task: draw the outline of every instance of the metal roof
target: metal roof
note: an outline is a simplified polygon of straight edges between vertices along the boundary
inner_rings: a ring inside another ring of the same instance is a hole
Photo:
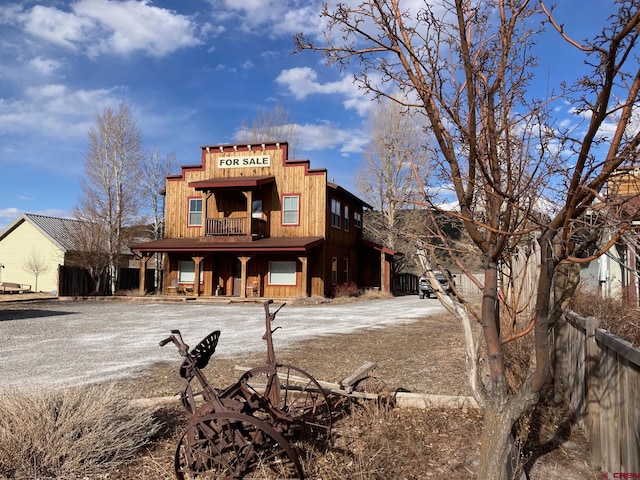
[[[62,249],[66,251],[73,250],[73,241],[69,233],[73,231],[78,221],[69,219],[33,214],[25,213],[5,229],[0,235],[0,240],[24,222],[28,222],[48,237]]]
[[[243,252],[247,253],[268,252],[303,252],[322,244],[324,241],[324,237],[270,237],[252,241],[238,242],[222,242],[206,237],[197,237],[195,238],[169,238],[132,245],[130,247],[132,251],[141,253],[162,252]]]

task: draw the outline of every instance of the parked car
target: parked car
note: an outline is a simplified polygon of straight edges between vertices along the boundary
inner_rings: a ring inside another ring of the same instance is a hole
[[[444,273],[438,270],[434,271],[436,278],[441,285],[445,293],[450,294],[452,291],[451,285],[455,285],[454,277],[448,269],[444,269]],[[426,298],[430,298],[431,295],[435,293],[426,275],[419,278],[418,291],[420,299]]]

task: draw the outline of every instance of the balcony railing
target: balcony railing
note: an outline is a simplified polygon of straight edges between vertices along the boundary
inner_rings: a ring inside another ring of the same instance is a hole
[[[210,218],[206,220],[206,230],[205,234],[208,236],[223,236],[244,235],[248,235],[249,233],[246,226],[246,218],[224,218],[220,219]]]

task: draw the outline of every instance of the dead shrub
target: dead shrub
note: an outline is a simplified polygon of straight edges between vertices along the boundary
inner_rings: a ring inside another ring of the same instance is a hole
[[[594,317],[600,320],[600,327],[625,340],[637,347],[640,347],[640,324],[639,317],[640,309],[626,305],[623,297],[613,298],[604,298],[598,294],[587,291],[579,287],[572,300],[569,308],[584,317]]]
[[[290,304],[295,305],[313,305],[329,303],[332,301],[326,297],[316,296],[310,296],[310,297],[302,295],[298,295],[291,299]]]
[[[372,289],[374,288],[368,288],[363,291],[359,297],[359,299],[364,300],[372,300],[379,299],[392,298],[393,296],[391,293],[382,291],[378,288]]]
[[[56,391],[40,391],[0,394],[0,477],[9,479],[28,478],[70,478],[96,473],[122,465],[134,458],[139,451],[152,441],[160,429],[160,424],[155,418],[152,410],[132,406],[128,399],[123,398],[113,386],[94,386]]]
[[[306,477],[327,480],[341,480],[347,478],[357,480],[375,480],[462,476],[466,477],[472,474],[473,461],[477,454],[477,435],[479,431],[480,417],[477,411],[463,413],[444,409],[425,410],[399,409],[385,409],[367,404],[353,410],[350,415],[334,425],[334,438],[331,447],[325,451],[305,449],[306,457],[302,459]],[[444,442],[433,443],[435,437],[454,441],[455,449],[449,449]]]
[[[351,297],[356,297],[360,295],[360,291],[357,285],[353,282],[349,282],[351,283],[346,283],[338,285],[332,286],[332,295],[334,298]]]

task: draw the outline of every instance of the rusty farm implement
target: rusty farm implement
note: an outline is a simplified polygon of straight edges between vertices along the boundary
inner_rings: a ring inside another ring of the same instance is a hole
[[[301,368],[276,362],[271,334],[280,327],[271,326],[277,313],[284,304],[273,312],[269,312],[271,301],[264,302],[266,329],[263,339],[267,342],[267,360],[265,365],[247,370],[233,385],[218,391],[209,384],[202,371],[214,353],[220,334],[219,330],[212,332],[190,351],[179,330],[172,330],[171,335],[160,342],[160,347],[173,342],[183,359],[180,372],[183,384],[180,403],[191,416],[176,450],[174,464],[177,479],[232,479],[253,478],[276,479],[304,479],[303,471],[297,454],[290,441],[297,440],[327,438],[330,433],[332,418],[328,389]]]

